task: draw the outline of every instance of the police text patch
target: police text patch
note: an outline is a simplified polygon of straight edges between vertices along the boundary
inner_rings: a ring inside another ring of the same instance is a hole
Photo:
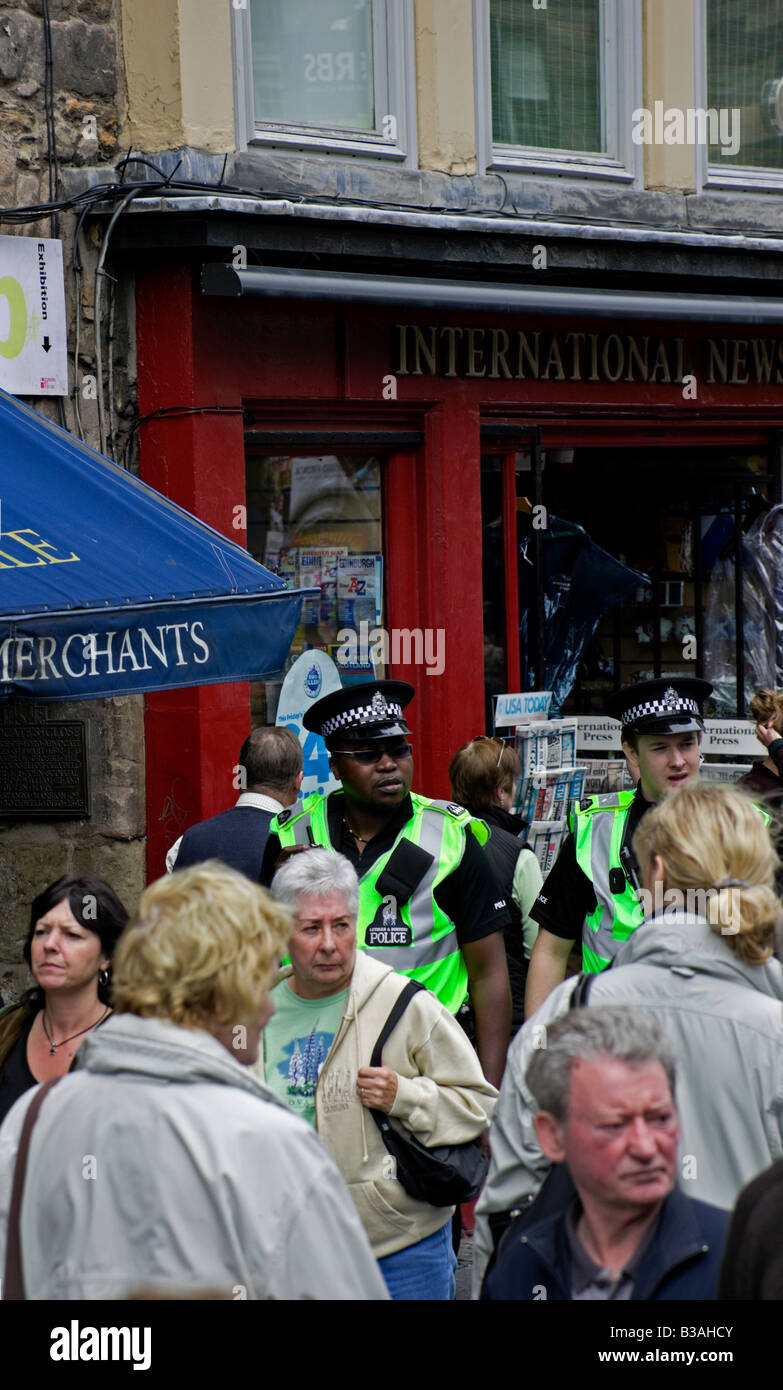
[[[365,947],[406,947],[412,945],[412,935],[411,928],[402,922],[394,925],[372,925],[366,930]]]

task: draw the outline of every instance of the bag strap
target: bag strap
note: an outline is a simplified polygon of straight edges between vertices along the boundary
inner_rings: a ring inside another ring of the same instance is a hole
[[[60,1078],[53,1078],[41,1085],[29,1105],[25,1115],[16,1157],[8,1220],[4,1292],[4,1300],[25,1301],[25,1293],[21,1254],[20,1222],[22,1201],[26,1175],[28,1152],[32,1130],[47,1094]]]
[[[376,891],[380,896],[393,895],[400,906],[407,903],[434,862],[434,856],[403,836],[394,848],[375,885]]]
[[[593,981],[596,977],[594,973],[581,973],[571,994],[569,1004],[569,1010],[587,1006],[590,992]]]
[[[382,1066],[382,1048],[415,994],[425,988],[415,980],[410,980],[400,994],[394,1004],[374,1046],[369,1065],[373,1067]]]
[[[426,987],[413,980],[409,980],[395,1002],[380,1033],[373,1049],[370,1061],[370,1066],[375,1067],[382,1065],[382,1050],[386,1042],[414,995]],[[375,1109],[370,1109],[370,1113],[382,1134],[392,1129],[388,1116],[385,1112]]]

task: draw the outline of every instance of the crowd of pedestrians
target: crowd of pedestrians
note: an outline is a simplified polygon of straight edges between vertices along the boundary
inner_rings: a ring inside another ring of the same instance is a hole
[[[237,806],[187,831],[130,916],[109,885],[93,875],[62,877],[34,899],[24,953],[34,984],[0,1012],[0,1265],[5,1299],[204,1298],[446,1301],[454,1297],[461,1218],[474,1223],[473,1296],[486,1301],[773,1299],[783,1297],[783,969],[777,807],[783,739],[783,692],[759,692],[753,706],[765,758],[739,788],[699,779],[704,681],[638,684],[611,697],[637,790],[582,801],[557,864],[544,883],[511,803],[520,760],[502,739],[479,736],[456,751],[450,765],[451,803],[416,794],[405,710],[415,692],[406,682],[374,681],[333,693],[311,707],[307,726],[324,736],[340,791],[298,800],[303,771],[298,740],[285,730],[256,729],[239,752],[246,779]],[[582,943],[582,972],[565,976],[575,940]]]

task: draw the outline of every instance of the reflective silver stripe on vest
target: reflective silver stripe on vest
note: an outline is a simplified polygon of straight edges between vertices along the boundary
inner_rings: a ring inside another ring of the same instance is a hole
[[[603,909],[598,930],[593,932],[586,924],[583,930],[583,942],[597,955],[611,959],[620,945],[612,935],[615,912],[614,896],[611,892],[609,881],[611,843],[615,819],[618,810],[616,796],[610,803],[611,809],[591,814],[590,857],[592,882],[598,905]]]
[[[433,902],[433,890],[440,866],[444,828],[447,820],[442,813],[425,809],[421,812],[419,846],[433,856],[433,861],[403,911],[410,923],[413,934],[413,944],[408,947],[393,948],[377,947],[364,948],[371,957],[398,970],[409,972],[435,963],[453,954],[459,949],[455,926],[436,941],[431,937],[434,923]]]
[[[311,825],[311,815],[309,810],[305,813],[300,813],[298,818],[294,822],[283,827],[288,833],[293,833],[294,845],[303,845],[311,847],[307,832]]]

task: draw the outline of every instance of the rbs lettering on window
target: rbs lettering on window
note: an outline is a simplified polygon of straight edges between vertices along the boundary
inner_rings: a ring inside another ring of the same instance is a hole
[[[368,71],[367,52],[355,53],[349,50],[337,52],[308,53],[304,55],[304,80],[312,83],[323,82],[366,82]]]

